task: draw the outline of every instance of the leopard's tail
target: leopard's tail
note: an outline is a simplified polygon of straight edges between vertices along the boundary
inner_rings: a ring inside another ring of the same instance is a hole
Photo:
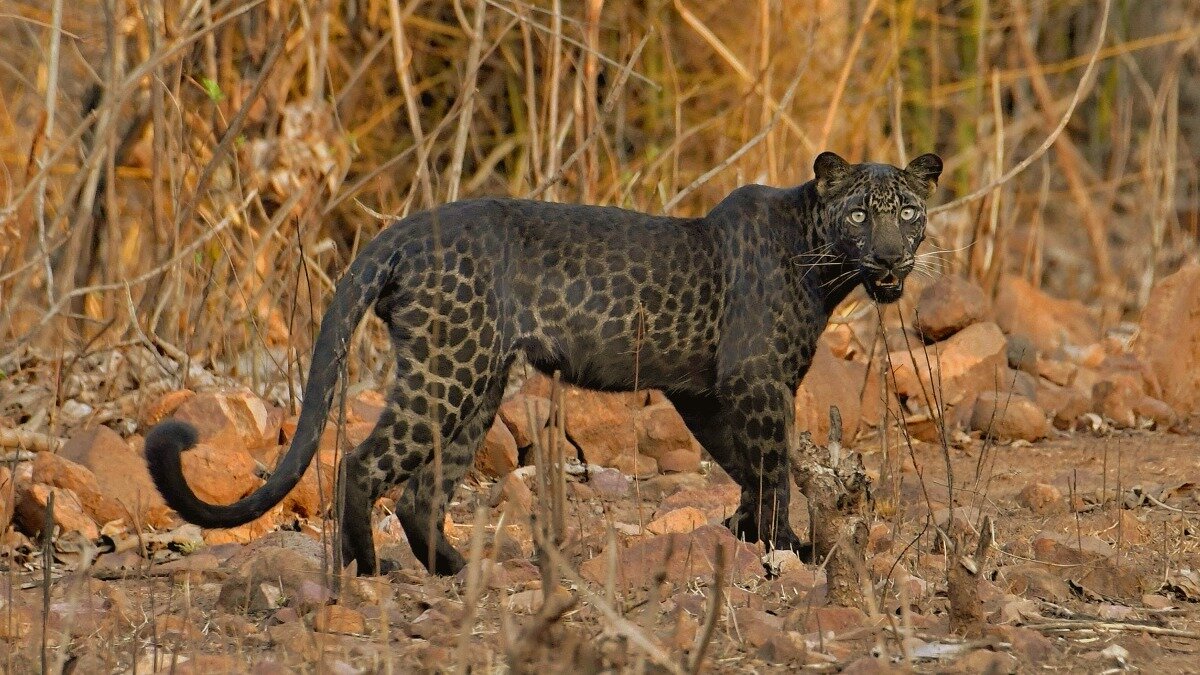
[[[206,528],[227,528],[247,523],[261,516],[280,501],[296,486],[315,454],[331,408],[339,374],[354,331],[387,282],[398,253],[386,231],[365,247],[338,283],[322,322],[315,345],[297,428],[289,448],[265,483],[249,495],[229,505],[212,504],[199,499],[183,476],[181,453],[193,447],[199,438],[191,424],[177,420],[167,420],[155,426],[145,438],[145,455],[151,477],[168,505],[187,521]]]

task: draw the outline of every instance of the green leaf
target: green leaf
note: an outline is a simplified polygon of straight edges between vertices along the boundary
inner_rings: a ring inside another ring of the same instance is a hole
[[[211,101],[217,103],[224,100],[225,96],[221,89],[219,84],[214,80],[205,76],[201,81],[202,85]]]

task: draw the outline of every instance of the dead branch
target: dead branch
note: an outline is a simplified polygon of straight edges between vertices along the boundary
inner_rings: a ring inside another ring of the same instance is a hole
[[[954,534],[954,544],[947,572],[948,580],[948,594],[950,606],[950,627],[952,631],[961,635],[975,637],[982,635],[986,620],[978,590],[980,577],[985,565],[989,550],[994,542],[994,529],[990,516],[985,516],[978,538],[974,554],[970,556],[960,553],[965,547],[966,535],[951,529]]]
[[[0,447],[22,449],[38,452],[56,452],[66,443],[63,439],[41,433],[17,429],[10,429],[0,428]]]
[[[801,492],[807,498],[810,518],[810,536],[815,559],[826,559],[829,599],[832,604],[866,608],[859,571],[866,569],[866,549],[869,533],[865,517],[871,507],[870,483],[859,453],[843,454],[841,444],[842,427],[840,413],[836,407],[830,407],[830,441],[826,448],[815,445],[805,433],[790,451],[792,474]]]

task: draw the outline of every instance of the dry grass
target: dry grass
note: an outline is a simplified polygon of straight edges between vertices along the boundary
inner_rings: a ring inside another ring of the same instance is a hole
[[[913,0],[858,3],[739,3],[515,2],[432,3],[369,0],[328,7],[296,2],[101,3],[78,6],[9,2],[3,18],[1,140],[6,180],[0,252],[0,343],[74,353],[139,341],[234,373],[261,391],[296,378],[329,285],[359,246],[379,229],[378,213],[401,214],[461,196],[500,194],[619,204],[651,212],[701,213],[738,183],[790,184],[806,180],[812,155],[828,147],[853,158],[898,162],[933,147],[947,159],[944,194],[950,199],[997,178],[1049,137],[1076,88],[1083,94],[1051,153],[1005,184],[940,213],[937,238],[955,266],[987,282],[1002,270],[1017,271],[1065,292],[1100,299],[1113,320],[1140,305],[1152,280],[1194,251],[1191,227],[1197,180],[1190,148],[1200,126],[1191,107],[1199,36],[1191,3],[1171,2],[1154,14],[1117,3],[1101,40],[1094,2],[962,2],[943,7]],[[1100,42],[1094,78],[1080,83],[1092,46]],[[369,338],[364,356],[373,364],[377,341]]]

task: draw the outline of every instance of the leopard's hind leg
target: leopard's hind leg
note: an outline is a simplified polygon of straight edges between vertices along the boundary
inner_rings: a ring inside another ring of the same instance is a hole
[[[463,557],[446,541],[442,528],[446,504],[473,462],[473,458],[495,416],[506,379],[503,369],[479,373],[473,381],[460,381],[436,376],[419,361],[401,361],[389,402],[374,431],[345,462],[342,528],[344,563],[357,559],[359,574],[372,575],[378,571],[371,529],[371,507],[389,487],[408,481],[396,511],[414,554],[428,566],[431,542],[434,554],[431,573],[454,574],[463,566]],[[439,434],[441,453],[440,466],[435,460],[435,433]],[[435,499],[436,474],[441,471],[441,499]]]
[[[506,375],[502,373],[487,377],[475,406],[469,411],[464,410],[464,419],[459,433],[442,445],[440,466],[431,451],[424,462],[409,479],[397,505],[397,514],[414,555],[434,574],[449,575],[457,573],[465,564],[463,557],[447,540],[444,533],[444,518],[449,501],[474,462],[474,458],[495,418],[503,393]]]

